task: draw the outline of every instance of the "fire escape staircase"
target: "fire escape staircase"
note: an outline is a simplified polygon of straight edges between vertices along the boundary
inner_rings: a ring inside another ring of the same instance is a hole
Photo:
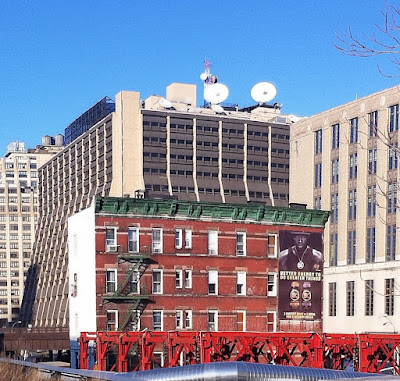
[[[135,272],[138,273],[138,282],[151,261],[149,249],[144,253],[125,253],[118,255],[118,264],[126,262],[130,263],[129,269],[126,275],[114,293],[107,293],[102,296],[101,305],[111,302],[116,303],[132,303],[127,313],[122,322],[118,327],[118,331],[123,331],[132,317],[132,324],[135,325],[138,323],[140,316],[148,302],[150,301],[148,292],[146,288],[140,286],[140,292],[130,292],[128,283]],[[126,292],[128,288],[128,293]]]

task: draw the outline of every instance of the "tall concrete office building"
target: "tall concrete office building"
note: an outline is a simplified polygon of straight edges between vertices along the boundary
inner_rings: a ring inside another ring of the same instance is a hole
[[[289,158],[289,120],[281,114],[279,105],[256,105],[248,108],[228,107],[196,108],[196,85],[174,83],[167,87],[166,97],[152,96],[142,101],[139,92],[123,91],[117,94],[115,102],[106,97],[89,109],[66,128],[65,135],[67,147],[39,169],[39,194],[40,212],[32,266],[29,272],[21,317],[24,323],[32,323],[36,326],[60,327],[68,325],[68,274],[67,217],[88,206],[95,195],[124,197],[169,198],[181,200],[226,202],[233,203],[258,202],[275,206],[288,206]]]
[[[33,149],[25,149],[25,142],[12,142],[8,144],[5,156],[0,159],[0,325],[4,326],[13,321],[18,321],[24,286],[25,279],[30,263],[32,248],[35,236],[35,226],[38,215],[38,168],[51,158],[56,152],[62,149],[63,143],[63,138],[60,134],[55,139],[46,135],[42,140],[42,144]]]
[[[380,332],[399,332],[400,321],[394,318],[400,311],[400,285],[399,242],[396,229],[399,225],[398,196],[398,148],[400,91],[397,86],[351,102],[297,122],[291,127],[290,160],[290,201],[305,203],[318,209],[331,210],[330,220],[325,229],[325,251],[323,324],[326,332],[352,333],[369,331]]]

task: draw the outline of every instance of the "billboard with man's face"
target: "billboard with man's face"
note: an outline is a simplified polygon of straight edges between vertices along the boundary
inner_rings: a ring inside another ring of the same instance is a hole
[[[312,233],[299,230],[295,231],[281,231],[279,237],[280,246],[279,263],[279,302],[278,311],[279,319],[296,320],[314,320],[321,319],[322,299],[323,246],[322,237],[322,233]]]

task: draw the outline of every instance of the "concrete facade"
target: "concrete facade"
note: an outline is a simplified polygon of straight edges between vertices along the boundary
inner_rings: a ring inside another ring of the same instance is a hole
[[[399,214],[397,210],[398,168],[398,139],[400,90],[394,87],[348,103],[297,122],[291,127],[290,160],[290,201],[303,203],[318,209],[331,210],[331,218],[325,229],[324,307],[323,312],[324,331],[345,333],[374,332],[399,332],[400,322],[395,317],[400,310],[399,292],[400,288],[399,243],[397,232]]]

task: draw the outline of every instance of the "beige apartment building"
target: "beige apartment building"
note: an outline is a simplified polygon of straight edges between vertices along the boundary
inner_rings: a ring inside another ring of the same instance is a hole
[[[399,223],[398,198],[398,146],[400,87],[394,87],[334,108],[300,121],[291,126],[290,159],[290,201],[304,203],[311,207],[331,211],[331,217],[325,229],[324,246],[325,263],[324,270],[324,290],[323,323],[325,332],[357,333],[362,332],[399,332],[400,320],[395,318],[400,312],[400,267],[399,241],[396,237]]]
[[[8,144],[5,156],[0,159],[0,325],[4,326],[14,321],[12,324],[17,324],[27,271],[29,269],[33,244],[35,236],[35,226],[38,214],[38,169],[58,151],[62,149],[63,137],[59,136],[54,139],[49,136],[43,138],[42,144],[33,149],[25,149],[24,142],[12,142]]]
[[[289,131],[292,121],[280,112],[280,105],[257,105],[241,109],[237,106],[206,108],[196,106],[196,85],[174,83],[166,88],[166,97],[154,96],[141,100],[139,92],[123,91],[117,94],[114,103],[108,98],[104,98],[78,118],[66,128],[66,147],[39,169],[39,216],[32,265],[29,271],[21,314],[22,323],[42,327],[68,326],[68,254],[67,218],[90,205],[93,196],[140,197],[155,199],[167,198],[181,200],[239,203],[254,202],[275,206],[288,206],[289,172]]]

